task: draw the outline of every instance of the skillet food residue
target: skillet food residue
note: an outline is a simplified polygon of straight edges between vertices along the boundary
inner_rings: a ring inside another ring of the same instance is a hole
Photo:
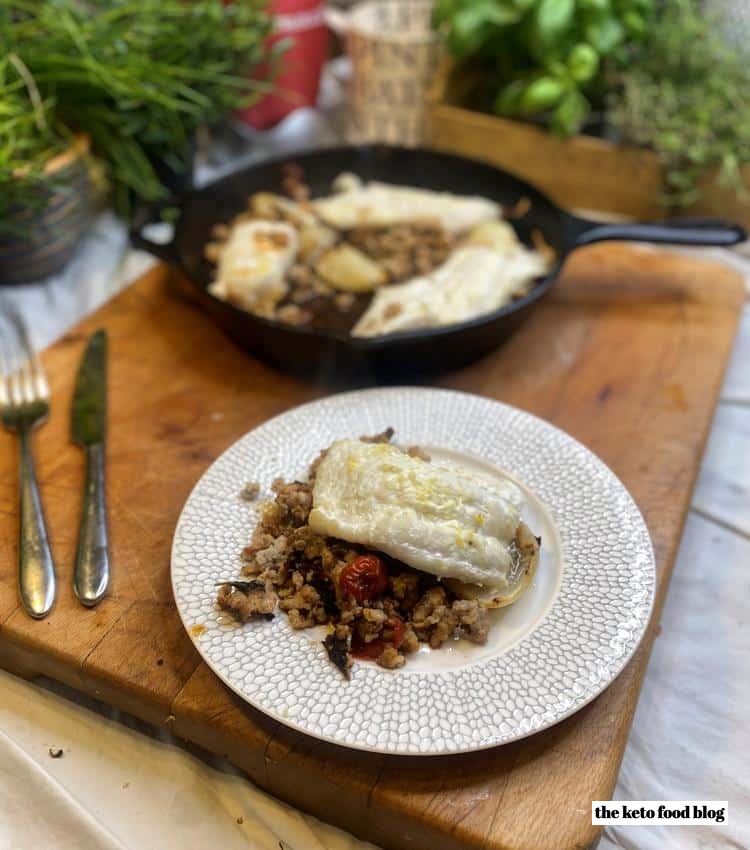
[[[333,182],[331,195],[311,200],[299,170],[291,167],[283,184],[292,197],[262,191],[249,197],[248,209],[229,223],[214,227],[214,241],[205,246],[205,257],[217,266],[215,278],[209,289],[211,294],[255,315],[293,325],[319,324],[334,312],[353,337],[375,337],[398,332],[450,325],[483,316],[526,294],[536,280],[548,271],[551,259],[547,251],[529,248],[521,242],[498,204],[478,196],[466,196],[374,181],[364,183],[354,174],[341,174]]]

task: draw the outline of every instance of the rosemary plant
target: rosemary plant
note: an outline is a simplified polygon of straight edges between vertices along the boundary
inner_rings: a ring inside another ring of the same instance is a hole
[[[64,143],[65,135],[78,131],[89,135],[95,155],[105,162],[118,209],[128,213],[133,197],[151,202],[163,200],[168,193],[160,174],[164,166],[174,172],[185,170],[193,134],[199,126],[212,124],[229,111],[247,104],[271,86],[258,78],[258,69],[270,59],[266,43],[272,25],[263,0],[243,0],[229,5],[220,0],[4,0],[0,6],[0,182],[4,190],[19,167],[27,169],[28,179],[16,182],[14,193],[23,195],[41,163]]]

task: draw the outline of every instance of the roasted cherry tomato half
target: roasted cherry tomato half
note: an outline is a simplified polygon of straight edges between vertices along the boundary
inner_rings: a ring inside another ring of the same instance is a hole
[[[363,555],[357,557],[343,568],[339,577],[339,583],[342,593],[351,597],[359,604],[379,598],[387,588],[388,578],[388,573],[381,559],[375,555]]]

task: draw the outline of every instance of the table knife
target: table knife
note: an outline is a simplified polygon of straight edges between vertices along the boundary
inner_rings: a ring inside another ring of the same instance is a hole
[[[110,569],[105,488],[106,379],[107,335],[105,330],[98,330],[89,340],[79,368],[72,406],[71,428],[73,440],[84,448],[86,455],[86,475],[74,573],[74,592],[82,604],[89,607],[96,605],[106,593],[110,577]]]

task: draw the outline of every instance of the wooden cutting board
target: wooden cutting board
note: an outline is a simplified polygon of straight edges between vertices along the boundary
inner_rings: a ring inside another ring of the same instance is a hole
[[[243,704],[204,666],[179,622],[170,590],[169,553],[175,523],[190,489],[209,464],[235,439],[267,418],[328,391],[275,372],[236,349],[194,305],[180,296],[175,274],[160,266],[51,347],[44,356],[53,389],[52,417],[36,437],[38,468],[60,580],[58,605],[45,621],[32,621],[19,609],[15,585],[17,519],[16,446],[11,434],[0,432],[0,663],[21,675],[48,675],[230,758],[262,787],[297,806],[387,848],[429,850],[570,850],[592,846],[599,834],[591,824],[591,800],[610,798],[653,639],[743,296],[742,280],[725,266],[613,243],[577,252],[568,263],[563,279],[523,328],[502,350],[463,370],[442,376],[434,383],[501,399],[551,420],[597,452],[628,487],[645,515],[655,546],[658,574],[656,609],[645,641],[623,673],[597,700],[561,724],[521,742],[475,754],[424,758],[389,757],[342,749],[293,732]],[[112,594],[95,610],[83,610],[73,598],[71,580],[84,460],[67,435],[74,376],[87,335],[103,325],[110,333],[110,425],[108,482],[114,575]]]

